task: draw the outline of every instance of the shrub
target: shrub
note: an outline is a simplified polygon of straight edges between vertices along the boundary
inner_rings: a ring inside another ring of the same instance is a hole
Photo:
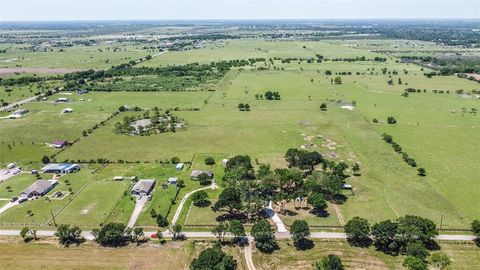
[[[205,164],[208,165],[214,165],[215,163],[215,161],[213,157],[209,157],[205,158]]]

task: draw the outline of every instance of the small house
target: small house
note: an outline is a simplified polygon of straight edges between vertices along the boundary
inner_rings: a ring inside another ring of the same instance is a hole
[[[52,142],[51,146],[55,148],[60,148],[58,149],[68,146],[68,142],[63,140],[57,140]]]
[[[52,163],[47,165],[42,168],[42,172],[45,173],[63,174],[72,173],[77,171],[80,170],[80,166],[76,164],[64,163],[59,163],[61,164],[56,163]]]
[[[20,197],[27,198],[35,197],[39,197],[44,195],[48,193],[58,182],[57,180],[37,180],[35,183],[30,186],[20,194]]]
[[[146,196],[150,194],[155,184],[155,180],[151,179],[141,179],[134,185],[131,191],[132,196],[133,195],[142,196]]]
[[[177,183],[178,178],[174,177],[172,177],[168,179],[167,182],[168,184],[172,185],[176,185]]]
[[[193,170],[191,174],[191,179],[196,180],[197,180],[200,175],[205,174],[207,175],[209,179],[213,178],[213,173],[211,171],[207,170]]]
[[[180,171],[184,168],[184,163],[177,163],[176,165],[176,169]]]
[[[62,110],[62,113],[72,113],[73,111],[73,109],[71,108],[66,108]]]

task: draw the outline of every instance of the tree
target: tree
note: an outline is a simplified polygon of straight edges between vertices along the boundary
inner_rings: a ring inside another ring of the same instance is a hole
[[[144,241],[144,233],[143,228],[139,227],[137,227],[133,229],[132,238],[133,241],[136,242],[140,243],[140,242]]]
[[[211,232],[212,232],[220,243],[223,243],[226,235],[229,229],[228,226],[228,224],[223,223],[225,222],[221,222],[215,226],[212,230]]]
[[[340,177],[331,173],[327,173],[322,175],[320,180],[320,184],[324,193],[330,198],[331,198],[336,195],[341,193],[344,184],[344,180]]]
[[[422,167],[421,167],[417,169],[419,177],[420,176],[426,176],[426,170]]]
[[[219,197],[219,200],[214,204],[212,208],[214,212],[220,211],[224,211],[228,212],[229,215],[235,215],[241,208],[242,200],[241,202],[240,193],[236,188],[229,187],[231,188],[225,188],[222,192]]]
[[[96,240],[100,245],[105,246],[110,246],[115,247],[125,245],[129,237],[127,230],[127,228],[124,224],[115,222],[111,222],[102,226],[96,233]]]
[[[275,237],[275,231],[267,220],[259,220],[253,225],[251,230],[251,234],[256,242],[255,244],[258,249],[263,252],[267,252],[267,253],[271,252],[277,248],[277,243]]]
[[[436,268],[440,270],[442,270],[444,269],[451,264],[451,261],[449,257],[445,253],[441,252],[436,252],[432,254],[430,258],[431,264]]]
[[[404,259],[403,266],[410,270],[427,270],[427,264],[422,260],[418,258],[409,256]]]
[[[177,182],[176,186],[179,188],[181,188],[185,187],[185,183],[183,179],[178,179]]]
[[[354,175],[358,176],[359,175],[360,167],[358,163],[354,163],[352,166],[352,170],[354,174]]]
[[[480,237],[480,220],[474,220],[471,224],[471,228],[474,235],[478,237]]]
[[[229,232],[234,236],[233,241],[234,243],[238,243],[245,239],[246,234],[245,231],[243,224],[238,220],[233,220],[229,221]]]
[[[336,255],[330,254],[321,259],[321,260],[314,263],[314,266],[315,270],[343,270],[344,268],[340,258]]]
[[[200,253],[198,258],[195,258],[192,262],[190,266],[190,270],[235,270],[237,267],[237,261],[231,256],[226,254],[218,248],[207,248]]]
[[[172,157],[170,160],[171,163],[174,164],[180,163],[180,159],[177,157]]]
[[[326,111],[327,109],[327,104],[325,103],[321,103],[320,108],[321,111]]]
[[[395,118],[391,116],[389,117],[387,117],[387,123],[390,124],[396,124],[397,122]]]
[[[295,220],[290,228],[290,233],[294,242],[295,247],[298,249],[304,249],[308,248],[312,246],[312,241],[306,238],[310,236],[310,230],[308,224],[305,220]]]
[[[155,209],[152,208],[150,212],[150,216],[153,218],[156,218],[157,217],[157,213],[156,213]]]
[[[59,243],[65,246],[68,246],[72,244],[79,244],[83,239],[81,235],[81,229],[77,226],[69,227],[71,226],[66,224],[62,224],[58,226],[57,230],[54,235],[58,237]]]
[[[196,192],[192,195],[192,200],[194,205],[198,207],[205,207],[209,205],[210,205],[210,201],[208,200],[209,196],[208,195],[205,191],[201,190]]]
[[[341,77],[335,77],[334,82],[336,84],[342,84],[342,80]]]
[[[428,251],[425,247],[423,243],[419,242],[411,242],[407,244],[405,254],[408,256],[410,256],[418,258],[422,260],[425,260],[428,255]]]
[[[215,163],[215,159],[212,157],[209,157],[205,158],[205,164],[208,165],[214,165]]]
[[[434,222],[428,219],[417,216],[411,215],[406,215],[406,216],[398,218],[397,222],[398,224],[398,236],[402,244],[406,246],[407,243],[417,241],[421,241],[425,245],[432,241],[434,237],[438,236],[438,232],[436,226]]]
[[[182,240],[186,237],[182,234],[182,226],[179,224],[175,224],[170,228],[170,232],[172,235],[172,240]]]
[[[241,104],[237,104],[239,105],[237,106],[240,111],[244,111],[245,109],[245,105],[243,103],[239,103]]]
[[[160,227],[164,227],[168,226],[168,220],[165,218],[164,218],[162,214],[157,214],[156,217],[156,221],[158,226]]]
[[[315,213],[318,215],[324,214],[326,210],[327,206],[326,200],[325,199],[322,193],[313,193],[307,198],[307,202],[311,205],[312,205],[314,213]]]
[[[211,180],[208,174],[204,173],[202,173],[197,176],[197,180],[199,181],[200,185],[207,185],[211,183]]]
[[[27,227],[25,227],[20,231],[20,235],[24,241],[24,242],[28,242],[28,241],[32,240],[33,237],[32,236],[31,230]]]
[[[42,162],[43,164],[47,164],[50,163],[50,158],[48,156],[44,155],[42,158]]]
[[[372,227],[371,233],[373,238],[375,247],[379,250],[388,254],[394,255],[398,254],[400,248],[400,244],[396,238],[397,232],[397,227],[398,229],[397,223],[393,222],[390,220],[386,220],[375,224]]]
[[[370,227],[368,221],[365,219],[357,216],[348,221],[344,226],[345,232],[347,235],[347,239],[349,243],[355,246],[368,246],[370,239],[369,235],[370,233]]]

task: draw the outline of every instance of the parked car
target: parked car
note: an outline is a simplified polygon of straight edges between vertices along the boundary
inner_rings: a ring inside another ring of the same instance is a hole
[[[22,203],[28,200],[27,198],[22,198],[18,200],[18,203]]]
[[[153,238],[158,238],[158,235],[155,233],[153,233],[153,235],[152,233],[150,237]]]
[[[14,202],[18,200],[18,197],[14,197],[9,201],[13,203]]]

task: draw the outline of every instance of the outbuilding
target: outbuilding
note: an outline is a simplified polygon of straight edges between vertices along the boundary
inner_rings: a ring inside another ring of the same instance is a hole
[[[44,195],[48,193],[51,189],[53,189],[58,182],[57,180],[37,180],[37,181],[21,193],[20,192],[20,197],[27,198],[35,197],[39,197]]]
[[[122,176],[114,176],[113,180],[114,179],[116,181],[120,181],[124,179],[124,177]]]
[[[153,179],[141,179],[134,185],[131,191],[132,196],[133,195],[142,196],[146,196],[150,194],[155,184],[155,180]]]
[[[69,101],[70,100],[66,97],[59,97],[61,98],[57,98],[56,102],[59,103],[65,103]]]
[[[25,115],[30,111],[26,109],[20,109],[18,110],[17,110],[11,113],[9,116],[10,119],[14,119],[19,118]]]
[[[72,113],[73,111],[73,109],[71,108],[66,108],[62,110],[62,113]]]
[[[53,147],[58,148],[62,148],[68,146],[68,142],[63,140],[55,140],[57,141],[53,141],[51,145]]]
[[[45,173],[63,174],[72,173],[77,171],[80,170],[80,166],[76,164],[64,163],[52,163],[47,165],[42,168],[42,172]]]
[[[178,178],[176,177],[172,177],[168,179],[167,182],[168,184],[172,185],[176,185],[177,183]]]
[[[181,171],[184,167],[184,163],[177,163],[176,165],[176,169]]]

